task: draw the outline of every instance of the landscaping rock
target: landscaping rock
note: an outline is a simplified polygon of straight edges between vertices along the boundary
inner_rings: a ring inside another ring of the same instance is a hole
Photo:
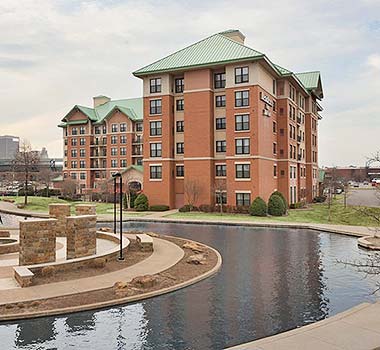
[[[99,231],[103,232],[112,233],[113,231],[113,229],[108,227],[103,227],[99,228]]]
[[[200,253],[204,252],[204,247],[194,242],[187,242],[183,244],[182,248],[187,249],[189,249],[196,253]]]
[[[157,282],[157,277],[153,275],[146,275],[144,276],[140,276],[136,277],[130,282],[131,284],[132,285],[138,288],[146,289],[147,288],[152,288]]]
[[[153,232],[145,232],[145,234],[150,236],[153,237],[159,237],[159,235],[157,233]]]
[[[205,264],[205,260],[206,260],[205,256],[202,254],[195,254],[197,255],[193,255],[189,256],[189,257],[186,262],[189,264],[197,265],[201,265]]]
[[[114,289],[119,290],[127,289],[129,285],[129,283],[120,281],[116,282],[115,282],[113,286]]]

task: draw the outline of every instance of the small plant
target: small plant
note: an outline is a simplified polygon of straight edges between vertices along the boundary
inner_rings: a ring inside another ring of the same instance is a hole
[[[199,211],[199,208],[188,204],[184,205],[183,207],[179,208],[179,212],[186,212],[195,211]]]
[[[249,211],[251,216],[258,216],[263,217],[267,216],[267,206],[264,200],[260,197],[256,197],[254,201],[252,203],[250,207],[250,211]]]
[[[268,202],[268,213],[273,216],[280,216],[284,215],[285,211],[284,203],[281,197],[277,195],[271,195]]]
[[[149,204],[148,199],[146,195],[141,193],[142,194],[139,194],[135,200],[134,205],[134,209],[137,211],[147,211],[149,207]]]
[[[165,205],[152,205],[154,206],[150,206],[149,209],[151,211],[155,211],[159,212],[162,211],[166,211],[170,209],[169,206]]]

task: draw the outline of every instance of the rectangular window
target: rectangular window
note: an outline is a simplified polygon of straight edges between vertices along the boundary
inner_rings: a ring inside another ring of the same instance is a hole
[[[111,127],[111,132],[113,133],[118,132],[118,124],[112,124]]]
[[[85,157],[85,152],[86,154],[85,149],[80,149],[80,156],[81,158]]]
[[[120,136],[120,143],[122,144],[126,144],[127,140],[127,137],[125,135],[121,135],[123,136]]]
[[[216,152],[226,152],[226,141],[224,140],[220,141],[216,141]]]
[[[225,107],[226,105],[226,96],[224,95],[220,95],[215,97],[216,101],[216,107]]]
[[[151,143],[150,146],[150,157],[161,157],[162,155],[162,144],[160,143]]]
[[[241,178],[250,178],[250,164],[236,164],[235,167],[236,174],[236,178],[240,179]]]
[[[236,115],[235,118],[235,131],[249,130],[250,127],[249,122],[249,115],[247,114],[243,114],[245,115]]]
[[[152,78],[154,79],[150,79],[150,93],[157,93],[161,92],[161,78]]]
[[[117,168],[117,160],[116,159],[112,159],[111,162],[111,167],[113,168]]]
[[[249,106],[249,91],[236,91],[235,94],[235,107],[238,107]]]
[[[184,78],[178,78],[176,79],[175,80],[175,92],[178,93],[183,93],[184,89]]]
[[[126,123],[121,123],[120,126],[120,132],[126,132]]]
[[[184,109],[184,101],[183,99],[180,99],[176,100],[176,110],[179,111],[183,111]]]
[[[184,121],[177,121],[176,124],[176,131],[179,132],[184,132]]]
[[[83,146],[85,145],[85,138],[80,138],[80,145]]]
[[[77,129],[78,128],[74,127],[73,126],[71,134],[73,135],[77,135],[78,133]]]
[[[107,132],[107,128],[105,124],[104,126],[103,124],[102,129],[103,134],[106,134]]]
[[[76,149],[72,149],[71,152],[71,157],[77,157],[77,150]]]
[[[226,175],[226,165],[224,164],[219,164],[221,165],[216,165],[216,176],[219,177],[225,177]]]
[[[135,131],[138,132],[142,132],[143,130],[143,123],[141,122],[137,122],[135,125]]]
[[[158,136],[162,135],[162,122],[160,121],[152,121],[154,122],[150,122],[150,136]]]
[[[120,149],[120,155],[125,156],[126,154],[126,149],[127,148],[123,147],[121,148]]]
[[[272,92],[275,96],[276,94],[276,81],[277,80],[273,79],[272,84]]]
[[[150,179],[161,179],[162,177],[162,166],[150,166]]]
[[[251,203],[250,197],[250,193],[236,193],[236,206],[249,206]]]
[[[81,126],[80,129],[80,134],[82,135],[86,133],[86,128],[83,126]]]
[[[117,154],[117,148],[111,148],[111,156],[116,156]]]
[[[276,133],[277,131],[277,123],[275,122],[273,122],[272,129],[273,133]]]
[[[162,113],[162,103],[161,99],[157,99],[159,100],[150,100],[150,113],[151,115],[160,114]]]
[[[220,205],[221,204],[223,205],[227,204],[227,192],[223,191],[217,191],[215,194],[215,198],[216,204]]]
[[[219,130],[226,129],[226,118],[224,117],[220,118],[216,118],[216,129]]]
[[[276,155],[277,153],[277,144],[275,143],[273,143],[273,154]]]
[[[71,168],[77,168],[77,161],[71,161]]]
[[[184,177],[184,166],[182,165],[177,165],[176,168],[176,177]]]
[[[111,144],[117,144],[117,136],[111,136]]]
[[[226,79],[224,71],[223,73],[218,73],[214,74],[214,88],[217,89],[221,88],[225,88],[225,85]]]
[[[250,152],[250,139],[248,138],[244,138],[246,139],[236,139],[235,142],[235,154],[249,154]]]
[[[77,140],[78,139],[75,138],[71,139],[71,146],[77,146]]]
[[[82,160],[80,162],[80,168],[85,168],[85,162],[86,161]]]
[[[120,162],[120,167],[125,168],[127,166],[127,162],[126,159],[121,159]]]
[[[276,177],[277,177],[277,165],[274,165],[273,168],[273,176]]]
[[[73,180],[76,180],[77,178],[77,174],[75,173],[71,173],[70,176]]]
[[[235,82],[236,84],[248,82],[249,80],[249,72],[248,67],[238,67],[240,68],[235,68]]]
[[[176,153],[179,154],[184,154],[184,143],[182,142],[180,142],[176,144]]]
[[[94,133],[96,134],[100,134],[101,132],[101,130],[99,126],[96,126],[94,129]]]
[[[85,180],[86,178],[86,173],[82,173],[84,172],[80,173],[80,178],[81,180]]]

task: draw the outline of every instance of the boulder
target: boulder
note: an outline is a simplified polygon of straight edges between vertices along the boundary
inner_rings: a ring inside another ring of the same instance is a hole
[[[99,228],[99,231],[104,232],[112,233],[113,231],[113,229],[108,227],[103,227]]]
[[[206,260],[205,256],[202,254],[197,254],[189,256],[186,262],[189,264],[197,265],[201,265],[205,264],[205,260]]]
[[[157,282],[157,277],[153,275],[146,275],[144,276],[138,276],[133,279],[132,278],[131,284],[136,287],[141,289],[152,288]]]
[[[186,249],[190,249],[191,250],[195,253],[200,253],[204,251],[204,247],[194,242],[187,242],[183,244],[182,248]]]
[[[127,289],[129,285],[129,283],[120,281],[114,283],[113,288],[117,290]]]
[[[153,237],[159,237],[159,235],[157,233],[153,232],[145,232],[145,234],[150,236]]]

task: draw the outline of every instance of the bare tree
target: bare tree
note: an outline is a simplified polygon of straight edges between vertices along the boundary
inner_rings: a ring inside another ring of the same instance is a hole
[[[71,178],[67,178],[65,179],[64,179],[61,186],[61,190],[64,197],[71,198],[71,200],[74,196],[76,192],[78,182]]]
[[[185,181],[184,187],[184,191],[185,199],[191,210],[192,210],[197,203],[199,199],[199,197],[202,191],[202,188],[198,180],[197,180],[190,179]]]
[[[44,167],[46,168],[41,168],[39,172],[38,177],[39,182],[43,184],[45,186],[47,193],[47,197],[49,197],[50,184],[51,184],[53,177],[54,179],[54,173],[50,170],[52,169],[48,168]]]
[[[31,173],[36,171],[37,166],[39,162],[39,156],[38,152],[32,150],[30,142],[26,140],[22,140],[19,147],[19,151],[16,154],[13,162],[14,166],[14,171],[20,173],[23,179],[24,185],[24,205],[26,206],[28,202],[28,191],[30,180]]]
[[[220,206],[219,207],[220,213],[222,216],[223,212],[223,193],[225,193],[227,189],[227,184],[226,179],[221,178],[217,179],[219,178],[215,179],[213,187],[216,197],[216,205]]]

